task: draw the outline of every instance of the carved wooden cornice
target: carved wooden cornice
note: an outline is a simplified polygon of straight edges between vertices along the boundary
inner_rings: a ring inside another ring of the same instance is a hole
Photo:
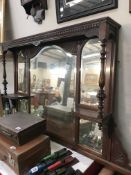
[[[42,43],[54,41],[58,40],[67,39],[70,37],[72,38],[75,37],[81,36],[83,35],[88,37],[89,35],[90,37],[90,32],[96,30],[96,34],[98,37],[98,30],[97,30],[101,24],[102,23],[106,23],[111,25],[114,30],[120,27],[121,26],[110,18],[108,17],[104,17],[106,18],[101,18],[99,19],[86,22],[70,26],[54,30],[47,32],[34,35],[18,39],[10,41],[3,43],[3,49],[4,51],[10,49],[16,48],[17,47],[21,47],[29,45],[34,45],[39,42],[40,43]]]

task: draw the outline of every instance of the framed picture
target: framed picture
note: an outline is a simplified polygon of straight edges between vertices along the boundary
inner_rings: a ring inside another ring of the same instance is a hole
[[[129,0],[129,13],[131,13],[131,0]]]
[[[118,4],[118,0],[56,0],[56,6],[57,22],[59,23],[67,21],[78,18],[89,15],[101,12],[115,8],[117,8]]]
[[[99,76],[96,74],[86,74],[85,77],[84,81],[84,85],[88,86],[92,86],[97,87],[98,86]]]
[[[3,42],[4,40],[4,23],[5,9],[5,0],[0,0],[0,42]]]

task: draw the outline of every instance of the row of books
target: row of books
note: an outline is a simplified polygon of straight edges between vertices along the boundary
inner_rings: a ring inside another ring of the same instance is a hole
[[[62,149],[44,157],[37,165],[31,168],[27,174],[30,175],[82,175],[82,172],[79,170],[75,170],[72,168],[72,164],[73,165],[79,161],[74,157],[72,157],[72,152],[66,148],[64,148]]]

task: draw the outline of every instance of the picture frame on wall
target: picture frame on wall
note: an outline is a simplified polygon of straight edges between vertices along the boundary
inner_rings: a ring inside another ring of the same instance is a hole
[[[86,16],[101,12],[108,10],[110,10],[118,7],[118,0],[56,0],[56,8],[57,22],[60,23],[71,20]]]
[[[131,0],[129,0],[129,13],[131,13]]]
[[[5,0],[0,0],[0,43],[4,41],[4,24],[5,10]]]

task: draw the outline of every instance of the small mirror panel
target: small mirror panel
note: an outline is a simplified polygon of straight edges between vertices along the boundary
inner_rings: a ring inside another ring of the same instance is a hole
[[[80,119],[80,121],[79,126],[80,124],[79,133],[79,144],[83,145],[84,146],[94,150],[95,151],[99,153],[102,153],[102,132],[103,131],[99,130],[98,125],[99,124],[88,120]]]
[[[85,44],[82,51],[81,60],[81,79],[80,96],[80,104],[89,106],[94,107],[96,108],[98,104],[98,100],[96,96],[99,88],[99,83],[98,85],[99,80],[100,68],[100,49],[101,49],[99,40],[97,39],[91,39]]]
[[[23,93],[26,94],[28,90],[28,83],[27,80],[28,82],[27,76],[28,78],[27,74],[26,63],[26,59],[22,53],[21,50],[18,55],[18,91],[19,93]]]

